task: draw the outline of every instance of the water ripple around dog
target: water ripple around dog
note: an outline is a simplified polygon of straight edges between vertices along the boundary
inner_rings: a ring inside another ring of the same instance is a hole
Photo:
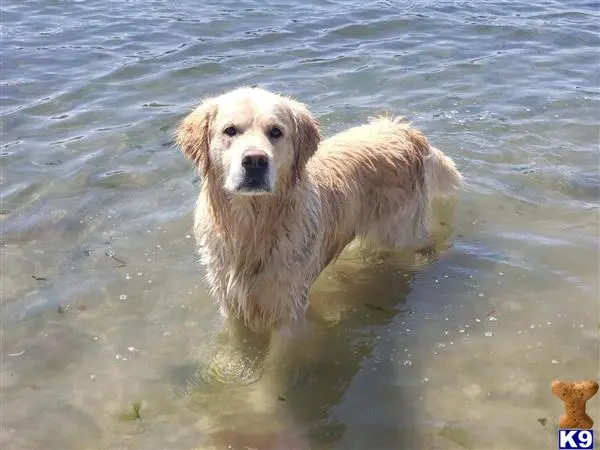
[[[188,388],[191,391],[206,385],[234,385],[243,386],[250,385],[256,382],[261,378],[263,371],[263,364],[264,360],[259,353],[253,353],[245,351],[240,348],[234,348],[230,345],[217,344],[213,350],[208,350],[199,355],[196,355],[196,360],[200,362],[197,369],[191,377],[187,380]]]
[[[216,355],[208,364],[202,366],[196,373],[196,380],[211,384],[234,384],[249,385],[258,381],[261,377],[262,371],[257,360],[253,360],[242,355],[237,356],[220,353]]]

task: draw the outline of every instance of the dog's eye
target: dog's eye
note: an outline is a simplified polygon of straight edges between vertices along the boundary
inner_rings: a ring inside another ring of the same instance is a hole
[[[231,137],[235,136],[237,133],[237,131],[235,127],[231,126],[229,127],[227,127],[224,131],[225,134]]]
[[[270,130],[269,135],[269,137],[276,139],[281,137],[283,133],[282,132],[278,127],[274,127]]]

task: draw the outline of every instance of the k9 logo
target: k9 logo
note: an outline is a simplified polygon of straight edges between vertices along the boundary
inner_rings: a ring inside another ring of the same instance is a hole
[[[560,429],[558,435],[558,450],[585,449],[593,449],[594,443],[593,429],[585,430],[578,430]]]

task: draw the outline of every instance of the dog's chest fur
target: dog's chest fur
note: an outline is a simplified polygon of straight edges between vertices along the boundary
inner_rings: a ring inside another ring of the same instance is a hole
[[[307,297],[310,286],[322,268],[320,262],[320,246],[323,232],[318,229],[318,203],[316,197],[307,196],[312,201],[296,202],[293,197],[285,201],[269,201],[268,197],[253,199],[243,198],[218,212],[227,216],[223,222],[228,227],[217,227],[209,196],[201,195],[196,208],[195,219],[195,233],[197,237],[201,262],[205,269],[209,286],[225,314],[240,317],[251,327],[255,324],[275,325],[289,319],[300,319],[306,308]]]

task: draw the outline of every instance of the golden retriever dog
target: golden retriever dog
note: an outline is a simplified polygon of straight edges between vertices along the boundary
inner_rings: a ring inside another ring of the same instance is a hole
[[[432,197],[450,194],[460,185],[461,177],[452,160],[430,144],[423,134],[398,118],[380,117],[322,141],[318,123],[305,105],[293,99],[258,88],[239,88],[222,95],[207,99],[179,123],[176,140],[185,155],[195,163],[203,181],[195,211],[194,232],[210,289],[224,315],[237,320],[253,331],[290,330],[292,326],[302,322],[309,304],[309,290],[321,272],[355,239],[384,249],[423,245],[428,239],[428,213]]]

